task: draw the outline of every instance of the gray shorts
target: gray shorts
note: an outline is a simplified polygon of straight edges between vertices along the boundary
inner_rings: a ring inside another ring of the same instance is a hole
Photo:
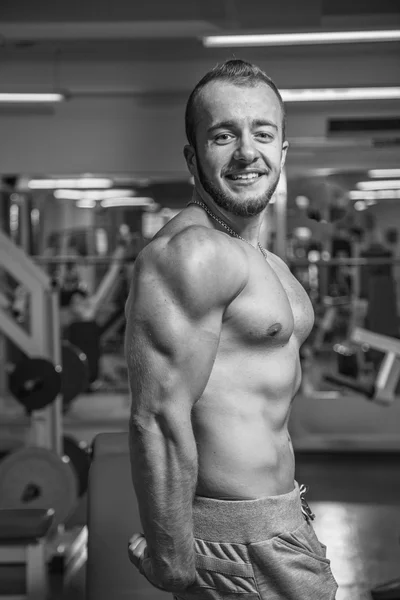
[[[196,561],[196,582],[182,593],[174,594],[174,600],[334,600],[337,588],[337,584],[330,569],[330,562],[326,555],[326,548],[317,538],[308,515],[304,509],[306,504],[302,493],[303,503],[297,482],[293,491],[286,494],[253,500],[235,501],[215,499],[198,496],[194,497],[193,512]]]

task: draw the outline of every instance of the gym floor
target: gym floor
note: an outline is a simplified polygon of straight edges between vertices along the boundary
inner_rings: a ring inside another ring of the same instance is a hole
[[[336,600],[367,600],[371,598],[370,589],[377,585],[400,577],[400,454],[297,453],[296,479],[310,487],[307,497],[316,516],[314,526],[320,540],[328,546],[328,555],[331,560],[332,570],[339,584]],[[61,575],[52,574],[52,600],[83,600],[85,596],[85,574],[84,565],[63,590]],[[84,500],[72,522],[77,523],[85,513]]]

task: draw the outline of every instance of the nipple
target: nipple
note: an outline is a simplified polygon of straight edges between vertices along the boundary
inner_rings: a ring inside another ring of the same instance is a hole
[[[268,336],[275,336],[281,331],[282,327],[283,326],[279,323],[276,323],[270,327],[267,333]]]

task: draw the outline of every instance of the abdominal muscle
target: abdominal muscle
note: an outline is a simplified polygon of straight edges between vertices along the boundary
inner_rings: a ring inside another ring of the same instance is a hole
[[[222,372],[214,374],[202,397],[193,409],[192,422],[198,453],[198,475],[196,495],[228,500],[248,500],[288,493],[294,489],[294,454],[287,426],[292,399],[300,381],[300,367],[289,361],[291,367],[278,384],[276,373],[269,386],[264,373],[273,373],[266,364],[264,354],[262,371],[254,358],[245,372],[242,367],[239,371],[229,368],[230,377],[221,378]],[[221,365],[216,365],[216,371],[221,371]],[[282,370],[282,356],[279,360]],[[264,374],[260,380],[260,373]]]

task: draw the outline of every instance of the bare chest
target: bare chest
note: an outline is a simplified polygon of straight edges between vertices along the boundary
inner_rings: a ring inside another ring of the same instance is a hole
[[[309,297],[302,286],[286,267],[272,259],[267,262],[262,260],[255,261],[251,266],[248,282],[244,290],[232,304],[226,314],[226,322],[232,333],[246,343],[255,345],[268,343],[282,345],[288,342],[293,335],[301,346],[311,331],[314,321],[314,312]]]

